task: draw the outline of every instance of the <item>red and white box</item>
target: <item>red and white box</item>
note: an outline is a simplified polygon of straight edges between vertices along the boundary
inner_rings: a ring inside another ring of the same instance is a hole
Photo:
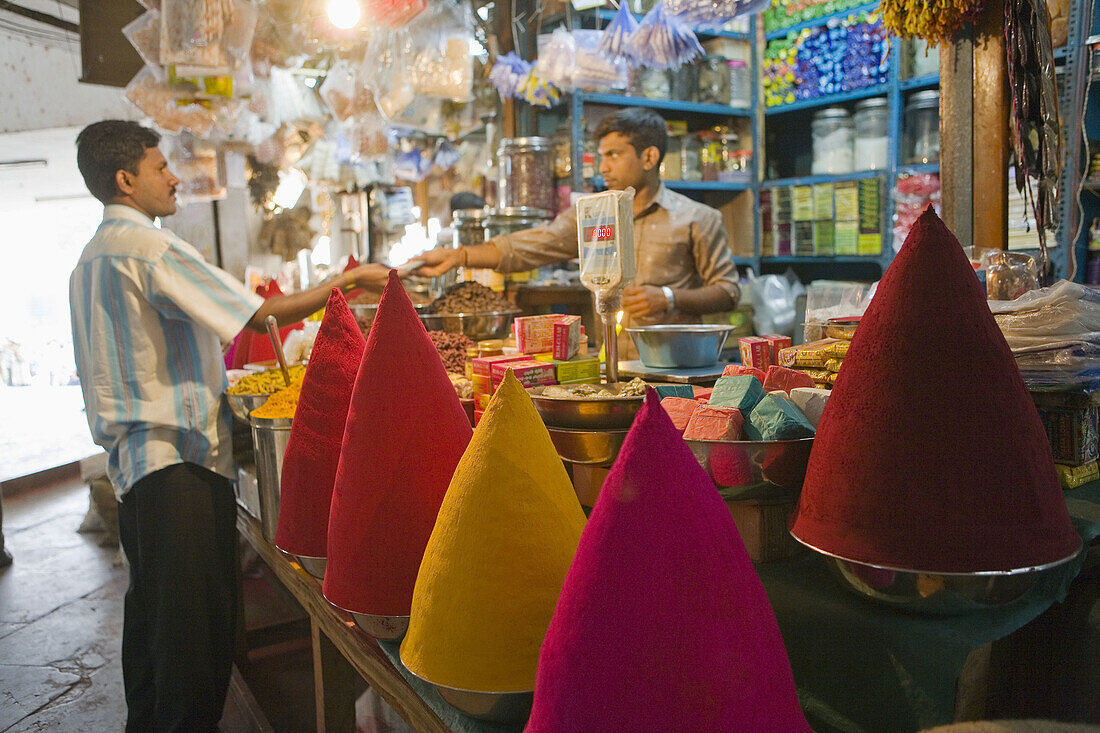
[[[496,364],[528,360],[528,357],[524,355],[496,355],[498,356],[480,357],[472,359],[472,373],[476,376],[491,377],[493,373],[492,366]]]
[[[769,365],[771,365],[772,351],[771,343],[766,337],[753,336],[739,338],[739,346],[741,357],[741,362],[743,366],[751,367],[766,372]]]
[[[576,315],[566,315],[560,317],[553,325],[553,347],[552,351],[554,359],[565,361],[571,359],[579,353],[581,333],[581,317]]]
[[[493,392],[500,385],[509,369],[525,388],[543,385],[557,384],[556,373],[556,365],[552,363],[529,360],[494,364],[492,368],[492,380]]]
[[[528,316],[515,317],[513,324],[513,329],[516,340],[516,346],[519,352],[530,355],[552,351],[554,344],[554,323],[562,317],[556,313],[548,315]]]
[[[771,365],[780,365],[778,354],[780,350],[791,347],[792,343],[792,339],[788,336],[771,334],[767,334],[760,337],[768,340],[770,344],[771,360]]]

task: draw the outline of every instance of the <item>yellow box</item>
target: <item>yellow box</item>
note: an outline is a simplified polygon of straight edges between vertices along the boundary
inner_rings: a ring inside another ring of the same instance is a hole
[[[556,367],[557,381],[561,384],[573,382],[588,382],[595,383],[599,381],[600,375],[600,362],[598,357],[579,356],[565,361],[553,359],[552,354],[540,354],[535,356],[536,361],[554,363]]]

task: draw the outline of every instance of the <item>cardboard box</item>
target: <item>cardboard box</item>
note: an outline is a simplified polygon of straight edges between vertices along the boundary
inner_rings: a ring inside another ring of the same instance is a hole
[[[513,327],[517,349],[523,354],[535,354],[552,351],[554,344],[554,325],[561,316],[556,314],[519,317],[514,318]]]
[[[779,352],[783,349],[790,347],[792,344],[792,338],[784,335],[770,334],[766,334],[761,337],[767,339],[770,347],[770,357],[772,365],[779,365]]]
[[[555,364],[542,362],[530,360],[493,364],[492,383],[494,392],[504,378],[510,368],[514,375],[525,388],[542,385],[557,384]]]
[[[536,357],[536,361],[550,363],[555,366],[557,382],[561,384],[579,382],[598,383],[600,378],[600,362],[599,357],[579,355],[569,360],[556,360],[549,354],[541,354]]]
[[[555,360],[568,360],[579,354],[580,343],[581,317],[576,315],[566,315],[558,318],[553,324],[552,353]]]
[[[749,366],[766,371],[771,362],[771,344],[765,337],[744,337],[739,339],[739,346],[741,357],[741,363],[745,366]]]
[[[477,376],[492,377],[492,365],[497,364],[526,360],[530,357],[522,355],[501,355],[486,357],[477,357],[472,360],[472,372],[473,376]]]

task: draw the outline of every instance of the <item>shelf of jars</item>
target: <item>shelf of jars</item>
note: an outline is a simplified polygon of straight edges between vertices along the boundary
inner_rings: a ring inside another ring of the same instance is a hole
[[[752,113],[750,107],[734,107],[726,105],[669,99],[663,99],[599,92],[578,92],[574,94],[581,102],[589,104],[601,104],[615,106],[638,106],[661,110],[680,112],[687,114],[701,114],[728,117],[750,117]]]
[[[815,17],[811,17],[791,25],[779,27],[770,27],[769,20],[775,15],[768,15],[774,11],[765,11],[765,24],[766,30],[765,39],[769,41],[785,38],[792,34],[799,34],[803,31],[831,24],[857,14],[874,12],[878,6],[878,0],[874,2],[858,4],[854,3],[828,3],[825,7],[845,4],[849,6]],[[822,5],[808,7],[804,12],[812,12]],[[787,5],[787,3],[775,3],[774,5]]]
[[[667,180],[663,181],[666,187],[672,190],[681,191],[730,191],[734,192],[750,190],[752,186],[751,182],[747,179],[742,181],[701,181]]]
[[[761,188],[774,188],[844,182],[878,177],[885,178],[886,170],[878,170],[870,170],[841,174],[823,174],[766,180],[761,184]]]
[[[877,96],[885,96],[888,92],[891,85],[884,83],[849,91],[806,99],[784,104],[770,106],[766,108],[765,114],[769,116],[782,113],[833,106]]]

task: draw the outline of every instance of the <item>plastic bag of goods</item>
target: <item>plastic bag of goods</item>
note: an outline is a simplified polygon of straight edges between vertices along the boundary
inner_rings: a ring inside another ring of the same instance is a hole
[[[648,12],[628,41],[628,53],[641,66],[658,69],[672,69],[703,55],[703,49],[693,31],[682,21],[666,12],[664,6],[664,0],[658,0],[657,4]]]
[[[796,317],[796,300],[806,289],[792,272],[788,271],[785,275],[768,275],[752,278],[750,292],[753,309],[753,328],[757,334],[772,334],[793,335]]]
[[[359,80],[357,71],[348,61],[340,60],[331,68],[320,88],[320,94],[337,120],[344,121],[360,115],[377,115],[378,111],[373,92]]]
[[[399,28],[409,23],[428,7],[427,0],[367,0],[364,4],[364,15],[366,19],[373,22],[373,24],[391,28]]]
[[[471,45],[474,38],[473,14],[468,4],[459,4],[448,0],[433,4],[407,26],[415,53],[409,70],[416,93],[461,102],[472,101],[473,67]]]
[[[614,17],[601,34],[598,50],[601,55],[608,59],[629,62],[631,60],[630,39],[638,27],[638,22],[634,17],[627,2],[621,2]]]
[[[576,45],[573,33],[566,29],[559,27],[550,34],[543,34],[538,37],[538,56],[532,71],[542,78],[562,88],[567,88],[573,86],[573,73],[576,57]]]
[[[693,28],[720,28],[740,16],[765,10],[771,4],[771,0],[664,0],[666,12],[678,18]]]
[[[893,243],[895,251],[899,251],[913,225],[930,203],[939,214],[940,210],[940,177],[936,174],[903,174],[898,176],[894,190],[895,211],[894,212]]]
[[[573,86],[579,89],[626,89],[629,79],[629,65],[624,58],[610,59],[599,51],[600,42],[603,34],[595,30],[578,30],[573,32],[575,47],[575,59],[572,78]]]
[[[258,15],[256,7],[245,0],[163,0],[161,14],[160,62],[163,66],[175,65],[183,68],[178,72],[182,75],[229,75],[248,61]]]
[[[226,191],[220,180],[220,176],[217,151],[215,147],[186,133],[165,138],[166,157],[172,172],[179,180],[176,189],[179,202],[184,204],[215,200],[224,198]]]
[[[159,79],[164,80],[166,76],[164,68],[160,66],[160,32],[161,26],[160,13],[155,10],[149,10],[132,21],[122,28],[122,33],[138,53],[146,65]]]
[[[804,330],[804,341],[808,343],[825,338],[828,320],[836,318],[853,318],[862,316],[872,300],[877,284],[839,281],[816,280],[808,285]]]
[[[156,73],[147,65],[129,82],[124,92],[127,99],[146,115],[151,118],[158,127],[169,132],[188,130],[199,136],[204,136],[213,129],[216,119],[216,114],[208,105],[204,106],[193,99],[189,101],[174,88],[157,78]]]
[[[365,48],[364,68],[372,68],[373,72],[366,81],[373,93],[379,109],[386,119],[391,120],[399,116],[416,98],[416,94],[409,69],[415,58],[411,35],[404,29],[389,31],[383,28],[371,29]]]

